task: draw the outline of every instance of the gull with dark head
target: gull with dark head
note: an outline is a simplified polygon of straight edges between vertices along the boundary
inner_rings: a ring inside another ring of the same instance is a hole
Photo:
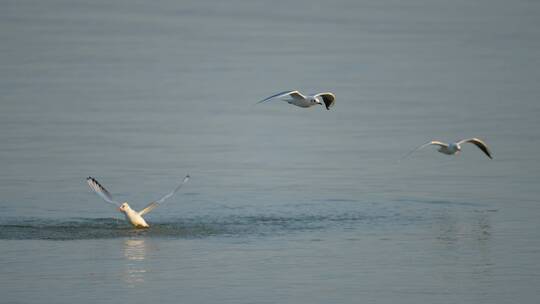
[[[167,199],[171,197],[189,180],[190,176],[186,175],[184,179],[174,190],[160,198],[160,199],[152,202],[140,211],[133,210],[127,202],[121,204],[113,199],[111,195],[97,180],[92,177],[88,177],[86,180],[91,189],[95,191],[105,202],[112,204],[116,206],[120,212],[124,213],[126,220],[130,222],[134,227],[139,228],[148,228],[149,226],[142,216],[148,213],[158,206],[164,203]]]
[[[277,99],[285,101],[293,105],[304,108],[308,108],[317,105],[324,105],[328,111],[335,103],[335,95],[329,92],[325,92],[311,95],[302,95],[299,91],[295,90],[288,90],[290,91],[285,91],[275,94],[264,99],[257,103],[262,103],[271,100],[275,100]]]
[[[475,145],[491,159],[492,159],[491,153],[484,141],[477,138],[471,138],[469,139],[465,139],[457,142],[449,143],[445,143],[438,141],[434,140],[424,144],[418,147],[409,153],[403,158],[407,157],[414,152],[431,145],[438,146],[437,151],[444,154],[451,155],[457,155],[461,150],[461,145],[464,143],[470,143]]]

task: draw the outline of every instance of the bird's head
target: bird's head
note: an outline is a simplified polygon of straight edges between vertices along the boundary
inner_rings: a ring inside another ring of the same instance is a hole
[[[311,101],[309,101],[313,104],[316,104],[323,105],[323,102],[321,100],[320,101],[318,97],[312,97]]]
[[[129,208],[130,210],[130,207],[128,203],[126,202],[122,203],[118,208],[118,210],[122,212],[126,212]]]
[[[461,151],[461,147],[459,143],[452,143],[450,148],[454,150],[456,155],[458,155]]]

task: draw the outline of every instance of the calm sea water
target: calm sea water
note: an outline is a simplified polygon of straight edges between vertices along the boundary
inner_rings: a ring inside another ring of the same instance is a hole
[[[540,295],[540,186],[540,3],[533,1],[443,1],[436,0],[330,1],[59,1],[0,1],[0,303],[109,303],[114,302],[229,303],[535,303]],[[117,197],[138,209],[172,189],[188,172],[193,178],[171,202],[147,215],[150,230],[133,230],[112,207],[102,202],[87,186],[84,179],[92,174]],[[287,88],[306,92],[333,91],[338,99],[331,112],[322,107],[302,109],[278,102],[255,106],[256,101]],[[456,158],[425,149],[400,162],[400,157],[428,139],[450,141],[475,136],[483,138],[492,148],[495,160],[490,160],[471,144]]]

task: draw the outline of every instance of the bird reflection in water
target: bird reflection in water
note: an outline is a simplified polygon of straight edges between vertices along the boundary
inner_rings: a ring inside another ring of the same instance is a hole
[[[134,287],[140,284],[144,283],[145,275],[147,271],[145,265],[145,261],[147,250],[147,245],[144,239],[126,239],[123,245],[125,261],[125,265],[124,280],[127,283],[129,287]]]
[[[438,215],[438,235],[437,239],[439,244],[444,244],[444,249],[443,254],[447,254],[453,260],[457,253],[467,251],[470,263],[467,269],[479,278],[485,278],[490,276],[493,270],[494,265],[492,261],[492,231],[491,220],[492,214],[498,210],[476,210],[464,213],[452,212],[447,210]]]

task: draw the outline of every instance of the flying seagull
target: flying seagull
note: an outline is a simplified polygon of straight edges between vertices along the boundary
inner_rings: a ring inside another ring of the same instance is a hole
[[[142,216],[148,213],[161,204],[166,200],[171,197],[189,180],[190,176],[186,175],[184,179],[175,189],[158,200],[150,203],[145,208],[138,212],[132,209],[127,202],[121,204],[113,199],[111,195],[97,180],[92,177],[88,177],[86,180],[91,189],[95,191],[105,202],[115,205],[119,211],[124,213],[127,221],[137,228],[148,228],[149,226]]]
[[[434,145],[439,147],[437,151],[444,154],[450,155],[454,155],[458,154],[461,150],[461,145],[464,143],[470,143],[475,145],[481,150],[492,160],[492,156],[487,146],[483,141],[477,138],[471,138],[469,139],[465,139],[457,142],[451,143],[445,143],[438,141],[434,140],[424,144],[418,147],[409,153],[403,158],[407,157],[414,152],[430,145]]]
[[[276,99],[280,99],[299,107],[306,108],[319,104],[320,105],[325,105],[328,111],[335,103],[335,95],[329,92],[325,92],[312,95],[305,96],[296,90],[291,90],[278,93],[268,97],[257,103],[262,103],[271,100]]]

